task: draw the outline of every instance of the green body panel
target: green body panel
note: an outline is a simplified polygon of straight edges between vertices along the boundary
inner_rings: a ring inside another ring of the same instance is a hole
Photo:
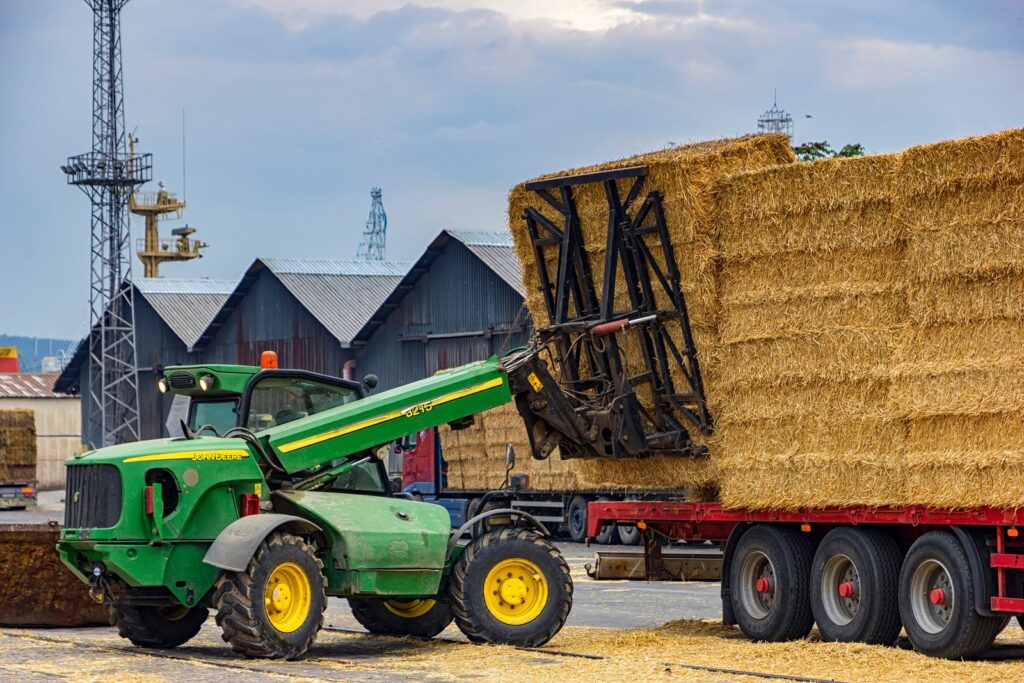
[[[313,416],[268,429],[260,434],[277,453],[285,469],[292,473],[351,454],[374,448],[418,431],[463,418],[509,402],[511,398],[507,375],[496,357],[471,364],[338,407]]]
[[[261,371],[261,367],[253,366],[218,364],[208,365],[172,366],[164,368],[164,377],[169,378],[172,374],[184,372],[192,375],[195,381],[195,386],[188,388],[172,388],[173,393],[191,396],[240,395],[243,391],[246,384],[252,376]],[[199,379],[204,375],[212,375],[215,379],[214,386],[204,391],[199,385]]]
[[[450,535],[450,519],[444,507],[405,499],[334,492],[278,491],[273,496],[276,510],[308,519],[320,526],[331,539],[331,571],[329,577],[329,593],[336,595],[367,594],[409,596],[429,596],[437,594],[445,563],[446,548]]]

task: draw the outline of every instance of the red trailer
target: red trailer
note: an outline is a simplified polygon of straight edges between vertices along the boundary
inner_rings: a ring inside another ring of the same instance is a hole
[[[665,579],[660,551],[664,540],[707,540],[724,543],[721,597],[724,623],[738,625],[751,640],[780,641],[805,637],[816,622],[823,639],[891,645],[903,627],[915,649],[926,654],[956,659],[973,657],[988,648],[1013,615],[1024,624],[1024,543],[1019,530],[1024,524],[1024,511],[986,508],[952,511],[915,506],[880,508],[857,507],[777,511],[726,509],[719,503],[649,502],[593,502],[588,509],[588,535],[594,536],[603,524],[635,526],[642,531],[646,575],[649,580]]]

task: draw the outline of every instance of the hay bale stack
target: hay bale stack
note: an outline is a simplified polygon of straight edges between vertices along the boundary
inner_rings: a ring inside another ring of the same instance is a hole
[[[708,375],[716,365],[712,357],[716,349],[719,315],[717,223],[714,219],[714,183],[731,174],[796,162],[786,137],[777,134],[708,142],[664,150],[542,177],[643,165],[649,170],[643,193],[657,188],[662,194],[667,225],[682,278],[682,284],[699,358],[708,384],[714,384]],[[657,458],[642,462],[602,460],[570,462],[583,486],[607,488],[705,488],[713,486],[716,479],[711,461],[683,458]],[[538,328],[548,324],[535,258],[523,215],[524,208],[531,205],[559,225],[561,218],[521,184],[509,193],[509,223],[523,269],[527,306]],[[590,257],[593,272],[599,274],[605,257],[608,206],[601,185],[587,185],[574,190],[585,248]],[[620,336],[627,364],[639,355],[628,350],[636,345],[635,330]],[[624,280],[616,285],[617,305],[628,309]],[[628,181],[619,181],[623,197],[628,189]],[[650,399],[640,394],[642,403]],[[668,300],[658,303],[669,307]]]
[[[579,483],[568,462],[555,455],[545,460],[533,459],[524,424],[513,402],[476,415],[474,424],[467,429],[453,430],[445,424],[440,429],[443,456],[448,464],[448,485],[456,489],[495,489],[504,481],[504,464],[507,443],[512,443],[518,458],[513,472],[528,474],[530,488],[541,490],[558,490],[580,488]]]
[[[1024,485],[1018,474],[1024,465],[1024,305],[1024,129],[913,148],[904,152],[897,187],[902,196],[901,217],[908,229],[907,270],[909,274],[907,326],[898,340],[890,402],[892,411],[907,424],[906,476],[908,501],[951,508],[979,505],[1016,507],[1024,504]]]
[[[905,278],[901,267],[906,249],[906,231],[894,213],[898,200],[891,186],[899,167],[899,156],[889,155],[794,165],[734,176],[718,185],[719,245],[722,252],[720,345],[714,383],[706,385],[717,432],[714,451],[722,499],[727,505],[776,508],[891,503],[906,495],[897,472],[906,432],[888,411],[890,370],[905,312]]]
[[[34,412],[28,409],[0,410],[0,479],[35,480],[37,455],[37,447]]]

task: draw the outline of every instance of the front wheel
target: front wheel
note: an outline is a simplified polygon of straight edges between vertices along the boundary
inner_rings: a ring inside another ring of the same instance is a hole
[[[547,540],[531,530],[510,528],[488,533],[474,540],[464,549],[452,572],[449,586],[453,615],[458,626],[470,641],[513,645],[521,647],[537,647],[549,641],[563,626],[571,609],[573,586],[568,566],[558,550]]]
[[[218,581],[214,597],[217,624],[223,629],[222,637],[236,652],[251,657],[296,659],[304,655],[315,640],[323,624],[323,614],[326,607],[326,581],[322,572],[322,564],[311,547],[299,537],[286,533],[274,532],[262,543],[244,572],[224,572]]]
[[[182,606],[166,607],[140,606],[131,606],[114,604],[109,607],[110,623],[117,628],[119,635],[139,647],[162,649],[170,649],[184,644],[198,634],[210,611],[205,607],[190,608]]]
[[[431,638],[442,632],[452,622],[453,617],[449,606],[433,599],[381,600],[349,598],[348,602],[355,619],[370,632],[379,635],[404,636],[413,636]]]

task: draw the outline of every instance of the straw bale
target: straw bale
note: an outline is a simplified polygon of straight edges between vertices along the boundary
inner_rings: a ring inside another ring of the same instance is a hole
[[[720,452],[733,459],[755,459],[765,453],[775,456],[783,456],[821,452],[852,454],[887,459],[895,456],[905,447],[906,431],[902,421],[882,418],[837,420],[827,413],[812,416],[781,419],[768,419],[722,425],[720,440]]]
[[[890,404],[893,414],[909,419],[947,415],[977,415],[1024,410],[1024,369],[1007,370],[1003,369],[984,369],[980,370],[952,371],[934,375],[901,377],[893,381],[890,390]]]
[[[907,441],[908,451],[914,453],[950,453],[957,459],[965,453],[1009,451],[1024,451],[1024,413],[1016,411],[978,415],[943,415],[907,420],[909,427]],[[950,444],[959,444],[958,448],[950,450]]]
[[[978,321],[994,318],[1011,318],[1024,317],[1024,274],[1010,273],[996,276],[964,277],[959,276],[949,277],[942,280],[910,284],[907,290],[907,303],[910,322],[916,325]]]
[[[957,191],[980,180],[991,180],[995,182],[1019,181],[1024,179],[1024,129],[1011,129],[997,133],[939,142],[909,148],[900,154],[901,160],[900,172],[894,179],[893,188],[901,195],[935,196]]]
[[[818,384],[762,386],[753,391],[712,392],[709,404],[720,433],[730,424],[773,418],[801,418],[819,415],[829,415],[838,420],[865,419],[881,419],[891,414],[889,404],[890,382],[886,379],[864,379],[832,385],[824,392]]]
[[[685,488],[701,491],[714,486],[718,478],[715,464],[708,457],[671,457],[656,456],[642,459],[581,459],[570,461],[582,487],[601,489],[648,489],[677,490]]]
[[[903,333],[897,344],[898,349],[892,369],[893,375],[936,375],[948,372],[1005,368],[1010,369],[1024,369],[1024,318],[1010,319],[993,319],[964,323],[956,323],[931,326],[910,326]]]
[[[23,409],[0,410],[0,462],[11,468],[29,466],[34,471],[37,459],[37,445],[34,414],[33,410]]]
[[[908,246],[906,268],[919,281],[940,280],[952,275],[985,276],[1024,272],[1024,219],[1014,220],[1002,219],[998,221],[979,223],[950,230],[919,231],[914,234]]]
[[[723,309],[719,330],[721,343],[730,344],[760,340],[799,337],[827,329],[835,331],[842,330],[870,333],[888,330],[900,319],[904,309],[904,298],[893,291],[869,294],[840,295],[817,298],[813,303],[800,299],[778,303],[773,302],[737,305]]]
[[[1024,500],[1024,484],[1018,474],[1024,466],[1024,450],[978,450],[965,443],[960,450],[947,450],[916,452],[909,454],[902,469],[906,481],[907,499],[919,504],[953,509],[985,507],[1019,508]]]

